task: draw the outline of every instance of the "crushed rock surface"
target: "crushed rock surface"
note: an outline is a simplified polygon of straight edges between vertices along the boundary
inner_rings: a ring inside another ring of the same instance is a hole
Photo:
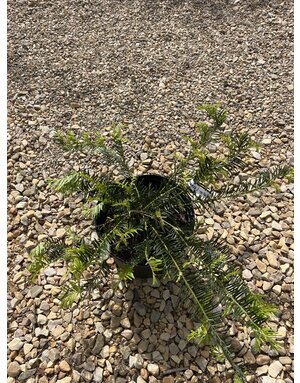
[[[18,0],[8,2],[8,245],[8,382],[48,383],[93,382],[123,383],[232,382],[232,371],[227,363],[218,363],[206,347],[199,347],[186,341],[186,335],[195,325],[188,311],[189,301],[180,307],[178,286],[168,281],[160,281],[154,288],[146,281],[135,280],[129,287],[113,292],[109,280],[102,280],[90,301],[82,301],[75,310],[61,310],[57,296],[66,271],[63,264],[59,262],[46,269],[34,286],[28,284],[28,254],[38,241],[50,237],[64,237],[66,228],[72,226],[88,237],[93,237],[93,226],[80,217],[81,199],[65,198],[47,188],[47,178],[60,176],[67,170],[85,168],[87,161],[97,161],[77,154],[63,153],[52,140],[55,130],[94,131],[108,132],[113,121],[127,124],[127,134],[131,140],[129,158],[138,173],[153,171],[169,174],[173,153],[187,151],[183,136],[194,135],[194,122],[202,118],[194,106],[200,103],[221,101],[229,113],[228,125],[233,128],[249,129],[252,137],[263,144],[260,152],[253,152],[252,161],[264,168],[283,163],[293,164],[293,1],[275,0],[271,2],[256,0],[177,1],[173,0],[154,1],[60,0]],[[278,192],[271,189],[220,206],[213,217],[206,217],[208,239],[217,233],[227,240],[243,270],[243,274],[250,286],[278,306],[279,312],[270,324],[282,343],[282,351],[276,352],[263,348],[255,353],[243,328],[233,324],[230,329],[237,360],[247,364],[249,382],[293,383],[293,258],[293,185],[283,181]],[[116,271],[112,264],[112,278]]]

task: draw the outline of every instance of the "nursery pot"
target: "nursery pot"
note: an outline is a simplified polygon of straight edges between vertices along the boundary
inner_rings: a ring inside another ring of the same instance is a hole
[[[185,208],[184,215],[184,219],[180,220],[180,224],[185,231],[186,232],[192,234],[194,229],[195,221],[195,215],[191,199],[190,198],[187,193],[182,193],[181,198],[184,203]],[[151,186],[155,191],[155,188],[159,189],[164,182],[168,183],[172,186],[176,186],[180,192],[181,188],[164,176],[153,174],[148,174],[146,175],[141,175],[136,177],[136,181],[137,185],[140,184],[143,186]],[[151,269],[148,265],[144,264],[140,264],[135,266],[133,271],[136,278],[152,278],[152,273]],[[107,218],[109,214],[109,209],[101,212],[95,219],[95,225],[97,234],[101,237],[103,224],[105,223]],[[118,267],[123,267],[127,265],[126,260],[121,258],[118,254],[112,253],[111,255],[114,259]],[[129,182],[129,179],[125,179],[124,182]]]

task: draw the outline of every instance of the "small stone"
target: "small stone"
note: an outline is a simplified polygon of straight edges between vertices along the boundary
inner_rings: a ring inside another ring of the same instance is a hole
[[[41,338],[44,337],[48,337],[49,334],[49,330],[47,328],[43,327],[43,328],[38,327],[36,328],[35,329],[35,334],[36,336]]]
[[[101,354],[102,358],[106,359],[107,358],[109,357],[110,353],[110,349],[108,345],[105,345],[101,351]]]
[[[103,334],[105,338],[105,339],[107,342],[111,340],[109,339],[111,339],[113,334],[111,329],[106,329]]]
[[[286,328],[284,327],[279,327],[279,328],[277,332],[277,340],[282,340],[286,338],[287,332]]]
[[[113,316],[110,321],[110,327],[111,329],[115,329],[119,327],[120,325],[120,317],[114,316]]]
[[[274,286],[273,286],[272,290],[278,295],[282,294],[281,293],[282,288],[281,287],[280,285],[276,285]]]
[[[59,238],[63,238],[65,236],[66,232],[66,230],[62,228],[58,229],[56,231],[56,236]]]
[[[144,152],[140,154],[140,158],[143,162],[144,161],[148,158],[148,154],[145,152]]]
[[[130,322],[128,318],[124,318],[120,321],[120,325],[124,328],[127,329],[130,329],[131,325]]]
[[[243,278],[247,281],[250,281],[253,277],[251,271],[247,269],[246,269],[244,270],[243,270],[242,274]]]
[[[277,259],[277,255],[272,252],[268,251],[266,254],[267,259],[271,267],[278,268],[279,265]]]
[[[143,353],[147,350],[149,345],[149,341],[144,339],[145,340],[141,340],[141,341],[138,345],[138,352]]]
[[[272,288],[273,284],[272,282],[265,281],[264,280],[263,285],[262,287],[264,291],[268,291]]]
[[[196,348],[193,344],[193,346],[188,347],[188,351],[190,355],[194,358],[196,357],[197,353],[197,346]]]
[[[83,363],[83,366],[84,370],[91,372],[93,372],[94,371],[96,366],[95,363],[94,363],[91,361],[85,361],[87,362]]]
[[[256,363],[259,365],[265,365],[269,363],[270,361],[270,357],[267,355],[266,355],[261,354],[256,357]]]
[[[256,360],[253,354],[249,351],[247,351],[244,356],[244,359],[246,363],[251,364],[255,364]]]
[[[265,60],[263,58],[259,58],[257,62],[258,65],[264,65],[265,64]]]
[[[261,273],[265,273],[267,269],[267,265],[263,262],[258,259],[256,259],[256,265],[258,269]]]
[[[39,308],[43,311],[48,311],[50,308],[49,304],[47,302],[43,301],[40,306]]]
[[[151,313],[150,319],[152,323],[157,323],[159,321],[161,314],[160,312],[153,310]]]
[[[272,222],[272,228],[277,231],[281,231],[282,229],[282,228],[281,224],[277,223],[279,222],[273,221]]]
[[[261,154],[255,151],[254,152],[253,150],[252,155],[255,159],[260,160],[261,158]]]
[[[15,338],[10,342],[8,344],[8,348],[12,351],[17,351],[21,349],[24,343],[20,338]]]
[[[63,360],[59,363],[59,367],[61,371],[65,372],[69,372],[71,369],[70,365],[64,360]]]
[[[141,334],[143,338],[144,339],[149,339],[151,335],[151,331],[150,329],[146,329],[142,331]]]
[[[174,377],[170,375],[169,376],[165,376],[162,381],[162,383],[174,383]]]
[[[133,305],[134,308],[140,316],[145,316],[146,312],[146,309],[144,305],[138,302],[135,302]]]
[[[8,364],[8,366],[7,373],[9,377],[16,377],[20,374],[21,370],[19,363],[18,363],[15,361],[14,361]]]
[[[284,357],[279,357],[279,362],[284,365],[288,365],[293,363],[291,362],[293,362],[291,358],[287,356],[282,356]]]
[[[125,339],[130,340],[132,338],[133,334],[132,330],[126,329],[127,330],[123,330],[121,334]]]
[[[111,310],[114,315],[117,316],[121,316],[122,312],[122,307],[120,305],[116,304],[114,304]]]
[[[51,332],[54,337],[57,338],[64,333],[65,329],[60,325],[58,325],[52,329]]]
[[[30,289],[30,294],[32,298],[34,298],[41,294],[43,290],[43,287],[41,286],[36,285],[34,286]]]
[[[16,206],[16,208],[22,210],[20,209],[24,209],[27,205],[27,202],[23,201],[19,202]]]
[[[264,383],[276,383],[276,380],[272,378],[269,376],[262,376],[261,378],[261,382]]]
[[[192,378],[193,374],[194,374],[192,370],[189,369],[184,372],[184,376],[189,380]]]
[[[272,214],[271,211],[267,210],[268,211],[263,211],[260,216],[260,218],[262,218],[263,219],[268,217]]]
[[[177,355],[179,351],[179,350],[178,346],[174,343],[171,343],[169,347],[169,348],[171,355]]]
[[[72,378],[68,376],[66,377],[62,378],[64,379],[57,380],[57,383],[70,383],[72,382]]]
[[[55,275],[56,275],[56,270],[53,268],[49,267],[44,270],[44,274],[49,277],[51,277]]]
[[[94,376],[94,382],[97,383],[102,383],[103,379],[103,368],[99,367],[97,367],[94,372],[93,378]]]
[[[157,364],[149,363],[147,367],[148,371],[154,376],[158,376],[159,374],[159,366]]]
[[[37,323],[41,325],[45,324],[47,321],[48,320],[46,316],[45,315],[39,314],[37,318]]]
[[[170,334],[166,332],[164,332],[160,335],[160,339],[164,341],[168,342],[170,338]]]
[[[269,367],[268,372],[271,377],[276,378],[282,370],[283,368],[282,364],[278,361],[274,361]]]
[[[256,369],[256,374],[259,376],[263,375],[267,373],[269,367],[266,365],[259,367]]]
[[[208,362],[205,358],[201,356],[202,357],[197,358],[196,361],[197,364],[203,373],[205,371],[207,366]]]
[[[159,351],[154,351],[152,354],[152,359],[157,362],[161,361],[165,360],[164,359]]]
[[[50,361],[54,362],[60,359],[60,351],[56,348],[50,348],[49,353],[49,355],[48,356]]]
[[[179,342],[178,346],[181,351],[186,347],[187,343],[187,341],[183,339],[182,338]]]
[[[110,354],[116,353],[118,351],[118,347],[115,345],[113,345],[109,347],[109,350]]]
[[[33,346],[32,344],[26,343],[25,343],[23,347],[24,355],[26,355],[32,350]]]
[[[80,383],[81,378],[81,374],[78,371],[74,370],[72,372],[72,383]]]
[[[96,337],[95,343],[93,349],[91,350],[92,354],[97,355],[99,354],[102,349],[104,345],[104,336],[102,334],[98,334]]]
[[[138,376],[137,381],[137,383],[146,383],[146,382],[143,378],[142,376]]]
[[[32,368],[34,369],[29,369],[25,371],[21,372],[21,373],[18,378],[20,382],[21,381],[25,381],[31,377],[35,375],[36,371],[36,368]]]
[[[105,299],[108,300],[112,298],[114,293],[113,294],[113,290],[112,289],[108,289],[110,290],[105,291],[102,296],[104,300]]]
[[[144,361],[141,355],[137,354],[133,356],[130,356],[129,359],[129,366],[130,368],[134,367],[138,369],[141,369],[143,366]]]

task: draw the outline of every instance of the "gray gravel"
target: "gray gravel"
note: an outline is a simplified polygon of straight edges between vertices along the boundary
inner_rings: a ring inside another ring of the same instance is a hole
[[[51,192],[46,185],[47,177],[61,175],[65,170],[84,168],[87,157],[63,153],[51,140],[55,129],[99,130],[107,134],[113,121],[127,123],[131,145],[130,163],[140,173],[150,170],[168,174],[170,170],[172,153],[186,151],[183,136],[193,134],[194,122],[201,117],[194,107],[198,103],[221,101],[229,111],[228,126],[250,129],[253,138],[262,142],[262,150],[253,153],[252,161],[265,167],[281,163],[293,164],[293,1],[228,0],[204,1],[151,1],[61,0],[54,2],[46,0],[8,1],[8,207],[9,211],[8,234],[9,255],[8,296],[8,382],[48,383],[99,382],[117,383],[232,382],[232,371],[229,365],[217,362],[206,347],[199,348],[186,341],[187,332],[195,326],[187,311],[190,302],[178,307],[178,287],[167,281],[159,281],[157,288],[150,287],[148,281],[134,281],[130,287],[112,292],[109,280],[103,280],[91,300],[81,302],[73,312],[59,309],[58,286],[63,282],[65,267],[59,262],[47,269],[35,286],[29,285],[27,278],[28,253],[38,241],[50,237],[64,237],[67,228],[73,226],[83,234],[92,238],[94,234],[90,221],[83,221],[80,215],[81,199],[73,200]],[[246,363],[249,371],[248,381],[255,383],[289,383],[293,381],[293,258],[293,186],[283,182],[277,194],[271,189],[235,201],[227,206],[220,204],[214,216],[205,218],[208,239],[218,232],[232,247],[237,259],[244,267],[243,275],[251,287],[265,295],[279,307],[279,314],[269,323],[278,333],[283,349],[278,353],[263,347],[257,354],[252,350],[249,337],[241,326],[232,324],[230,330],[237,359]]]

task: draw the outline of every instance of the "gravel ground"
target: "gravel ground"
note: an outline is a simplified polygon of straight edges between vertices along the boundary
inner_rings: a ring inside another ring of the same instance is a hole
[[[8,211],[9,270],[8,281],[8,382],[48,383],[101,382],[116,383],[233,382],[230,367],[215,360],[208,350],[186,342],[186,334],[194,325],[184,307],[178,308],[178,287],[167,281],[160,281],[154,289],[145,281],[134,281],[130,287],[113,292],[105,279],[89,301],[82,301],[74,311],[60,309],[57,286],[63,283],[64,265],[59,263],[47,269],[35,286],[29,285],[27,279],[28,251],[40,240],[48,237],[63,236],[67,227],[72,225],[88,236],[93,236],[91,222],[82,220],[79,215],[80,199],[73,200],[51,192],[46,186],[46,178],[83,165],[87,159],[61,152],[50,139],[56,129],[107,130],[113,121],[128,123],[128,135],[133,141],[130,161],[139,173],[154,170],[166,173],[170,172],[170,156],[177,151],[184,151],[183,136],[193,134],[193,125],[199,116],[195,108],[197,103],[222,101],[230,113],[229,124],[233,127],[248,128],[255,139],[264,144],[260,153],[253,153],[253,160],[263,167],[281,163],[293,163],[293,1],[226,0],[155,1],[59,0],[9,0],[8,5],[8,145]],[[280,354],[265,348],[256,353],[251,351],[243,328],[232,326],[229,333],[235,337],[234,345],[237,357],[248,365],[249,372],[248,381],[262,383],[292,383],[293,377],[293,186],[283,183],[278,194],[272,189],[236,201],[221,208],[217,216],[207,217],[208,237],[217,232],[226,238],[244,268],[243,275],[252,287],[272,300],[279,308],[279,315],[269,324],[278,331],[283,348]]]

